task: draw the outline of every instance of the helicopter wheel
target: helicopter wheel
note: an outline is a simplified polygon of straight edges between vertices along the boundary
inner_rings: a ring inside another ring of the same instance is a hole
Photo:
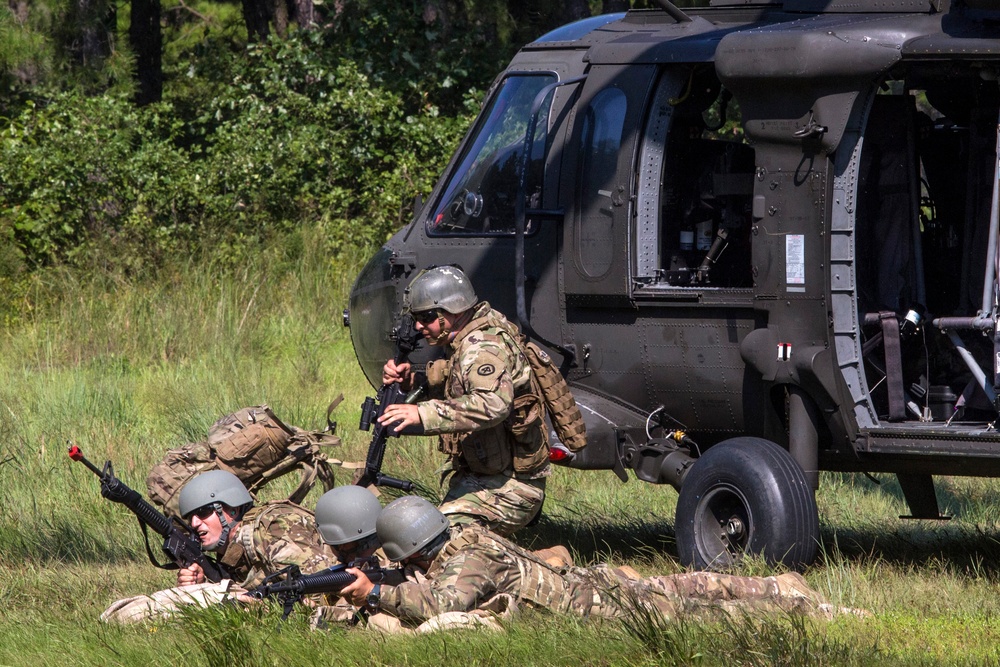
[[[696,461],[681,487],[676,511],[675,532],[681,562],[688,568],[722,570],[737,564],[744,553],[763,556],[770,565],[781,563],[793,569],[801,569],[816,558],[819,537],[817,508],[813,491],[802,469],[786,450],[770,441],[753,437],[740,437],[724,441],[710,448]]]

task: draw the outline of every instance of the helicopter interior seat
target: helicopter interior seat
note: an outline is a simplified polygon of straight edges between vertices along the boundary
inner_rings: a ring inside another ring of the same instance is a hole
[[[900,333],[904,315],[911,309],[922,310],[924,301],[919,212],[920,190],[920,170],[916,147],[916,109],[914,97],[909,95],[879,95],[874,100],[865,131],[858,177],[859,185],[855,249],[859,306],[862,321],[866,323],[868,336],[863,348],[871,393],[880,414],[890,421],[905,421],[909,389],[916,383],[926,390],[920,377],[921,365],[913,362],[923,357]]]

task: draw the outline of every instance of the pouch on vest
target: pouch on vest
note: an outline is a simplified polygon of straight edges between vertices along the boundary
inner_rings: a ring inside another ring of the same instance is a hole
[[[547,353],[534,343],[530,342],[524,346],[527,357],[540,391],[553,427],[561,443],[573,452],[577,452],[587,445],[585,424],[581,413],[564,378]]]
[[[451,359],[438,359],[427,364],[425,371],[429,391],[438,394],[443,393],[446,383],[451,371]]]
[[[538,395],[533,391],[522,395],[515,397],[508,423],[514,441],[513,464],[515,471],[521,473],[535,472],[549,460],[548,441],[544,423],[544,409]]]
[[[326,491],[334,486],[334,467],[345,467],[344,463],[327,455],[322,449],[340,445],[340,438],[334,434],[335,424],[329,421],[331,412],[342,399],[341,395],[328,407],[328,431],[310,431],[285,425],[266,404],[244,408],[221,418],[209,430],[206,440],[169,450],[163,459],[152,468],[146,480],[149,498],[169,515],[178,516],[179,491],[193,476],[209,470],[221,469],[235,474],[253,494],[272,480],[299,469],[301,478],[298,487],[287,497],[290,502],[300,503],[319,478]]]
[[[473,473],[480,475],[491,475],[500,474],[510,469],[512,464],[512,449],[506,429],[502,427],[492,427],[486,429],[456,435],[461,436],[460,447],[461,453],[459,460]]]

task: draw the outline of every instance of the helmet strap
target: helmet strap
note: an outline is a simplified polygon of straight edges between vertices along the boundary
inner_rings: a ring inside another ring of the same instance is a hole
[[[455,337],[472,319],[472,310],[470,309],[459,314],[454,321],[452,329],[446,328],[446,323],[439,310],[438,323],[441,332],[434,340],[434,345],[443,345],[451,342]]]
[[[433,344],[436,345],[442,345],[448,342],[451,335],[452,331],[446,327],[446,322],[439,309],[437,322],[440,332],[434,339]]]
[[[441,550],[450,538],[450,529],[446,529],[419,552],[422,558],[431,561],[439,554]]]
[[[226,516],[221,503],[215,501],[212,505],[220,521],[222,528],[219,539],[210,550],[220,551],[226,547],[231,530],[240,522],[240,517],[234,518],[231,522]]]

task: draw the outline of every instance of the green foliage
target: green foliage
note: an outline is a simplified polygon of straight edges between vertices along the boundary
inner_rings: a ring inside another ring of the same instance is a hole
[[[36,80],[51,66],[52,50],[39,26],[23,23],[10,6],[5,5],[0,11],[0,80],[8,90],[18,80]]]
[[[229,83],[216,85],[212,99],[205,100],[188,119],[170,100],[137,109],[125,95],[86,96],[72,92],[58,94],[47,106],[32,104],[0,134],[0,229],[9,228],[31,267],[64,260],[93,266],[109,264],[132,271],[159,264],[163,258],[211,246],[239,261],[239,248],[285,233],[305,221],[324,221],[330,232],[329,248],[344,252],[381,243],[409,215],[407,207],[415,194],[427,193],[469,118],[445,118],[431,105],[408,114],[397,94],[377,87],[350,62],[324,56],[313,37],[252,46],[243,58],[231,65]]]
[[[819,624],[800,615],[789,613],[784,614],[718,613],[706,618],[681,617],[668,619],[648,607],[637,605],[622,620],[623,628],[657,656],[658,664],[682,667],[693,665],[743,665],[750,667],[829,665],[871,665],[880,657],[878,645],[862,645],[825,633]]]
[[[493,0],[464,0],[460,2],[400,2],[396,0],[363,0],[344,4],[343,8],[331,21],[331,28],[326,34],[328,48],[343,49],[346,57],[356,60],[358,68],[379,84],[402,96],[408,108],[436,105],[445,115],[462,114],[466,90],[487,85],[521,45],[537,37],[537,28],[515,22],[506,3]]]

